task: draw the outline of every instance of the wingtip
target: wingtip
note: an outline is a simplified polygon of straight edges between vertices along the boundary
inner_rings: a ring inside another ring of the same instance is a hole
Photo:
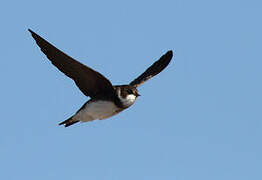
[[[174,51],[170,50],[168,51],[167,51],[166,55],[169,56],[171,56],[172,58],[173,54],[173,52]]]
[[[36,35],[35,31],[34,33],[29,27],[28,30],[34,38],[35,34]]]
[[[28,29],[28,30],[31,34],[32,36],[37,35],[36,33],[29,28]]]

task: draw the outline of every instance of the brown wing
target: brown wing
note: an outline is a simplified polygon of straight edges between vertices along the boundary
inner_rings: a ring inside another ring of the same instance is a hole
[[[41,49],[41,50],[47,57],[52,63],[54,65],[62,72],[66,75],[74,80],[76,84],[79,88],[86,96],[90,96],[91,98],[95,98],[104,97],[109,98],[113,97],[114,94],[114,90],[112,85],[111,82],[102,75],[101,74],[86,66],[75,60],[61,51],[55,47],[38,35],[32,31],[33,30],[28,29],[30,33],[31,33],[37,44]]]
[[[152,65],[143,73],[137,78],[130,83],[130,85],[137,87],[144,83],[144,82],[148,80],[154,76],[160,73],[163,69],[167,67],[167,66],[171,60],[173,55],[173,52],[170,50],[165,54],[157,61]]]

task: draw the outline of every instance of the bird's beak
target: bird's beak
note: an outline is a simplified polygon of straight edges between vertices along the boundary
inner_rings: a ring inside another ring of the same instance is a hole
[[[142,95],[138,94],[137,93],[137,97]]]

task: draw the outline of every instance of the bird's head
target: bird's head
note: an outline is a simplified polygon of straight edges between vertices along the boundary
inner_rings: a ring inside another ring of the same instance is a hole
[[[126,108],[132,105],[135,101],[138,96],[140,96],[140,94],[139,94],[137,89],[135,87],[128,85],[123,85],[121,86],[116,86],[116,88],[117,94],[123,106]]]

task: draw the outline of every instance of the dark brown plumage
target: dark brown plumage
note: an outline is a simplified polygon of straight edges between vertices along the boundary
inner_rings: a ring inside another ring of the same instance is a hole
[[[137,87],[144,83],[146,81],[158,74],[169,64],[171,60],[173,55],[172,51],[168,51],[167,53],[163,55],[160,59],[153,64],[143,73],[137,78],[130,83],[131,86]]]
[[[86,96],[90,96],[92,98],[104,98],[113,99],[112,94],[114,95],[115,94],[114,89],[110,81],[101,74],[98,72],[82,64],[71,57],[67,55],[55,47],[38,35],[31,30],[29,29],[30,32],[35,40],[37,44],[41,49],[41,50],[47,57],[52,63],[54,65],[62,72],[66,75],[74,80],[76,84],[79,88]]]
[[[147,70],[134,80],[128,85],[121,85],[113,86],[110,81],[98,72],[86,66],[67,55],[58,49],[38,35],[29,29],[29,31],[42,51],[52,63],[56,67],[67,76],[74,80],[74,81],[79,88],[86,96],[90,96],[91,99],[86,102],[73,116],[58,124],[67,127],[80,121],[83,122],[92,121],[96,119],[105,119],[115,115],[127,108],[131,106],[135,101],[139,95],[137,88],[139,86],[151,78],[159,73],[169,64],[171,60],[173,55],[172,51],[169,51],[165,54],[157,61],[150,66]]]

